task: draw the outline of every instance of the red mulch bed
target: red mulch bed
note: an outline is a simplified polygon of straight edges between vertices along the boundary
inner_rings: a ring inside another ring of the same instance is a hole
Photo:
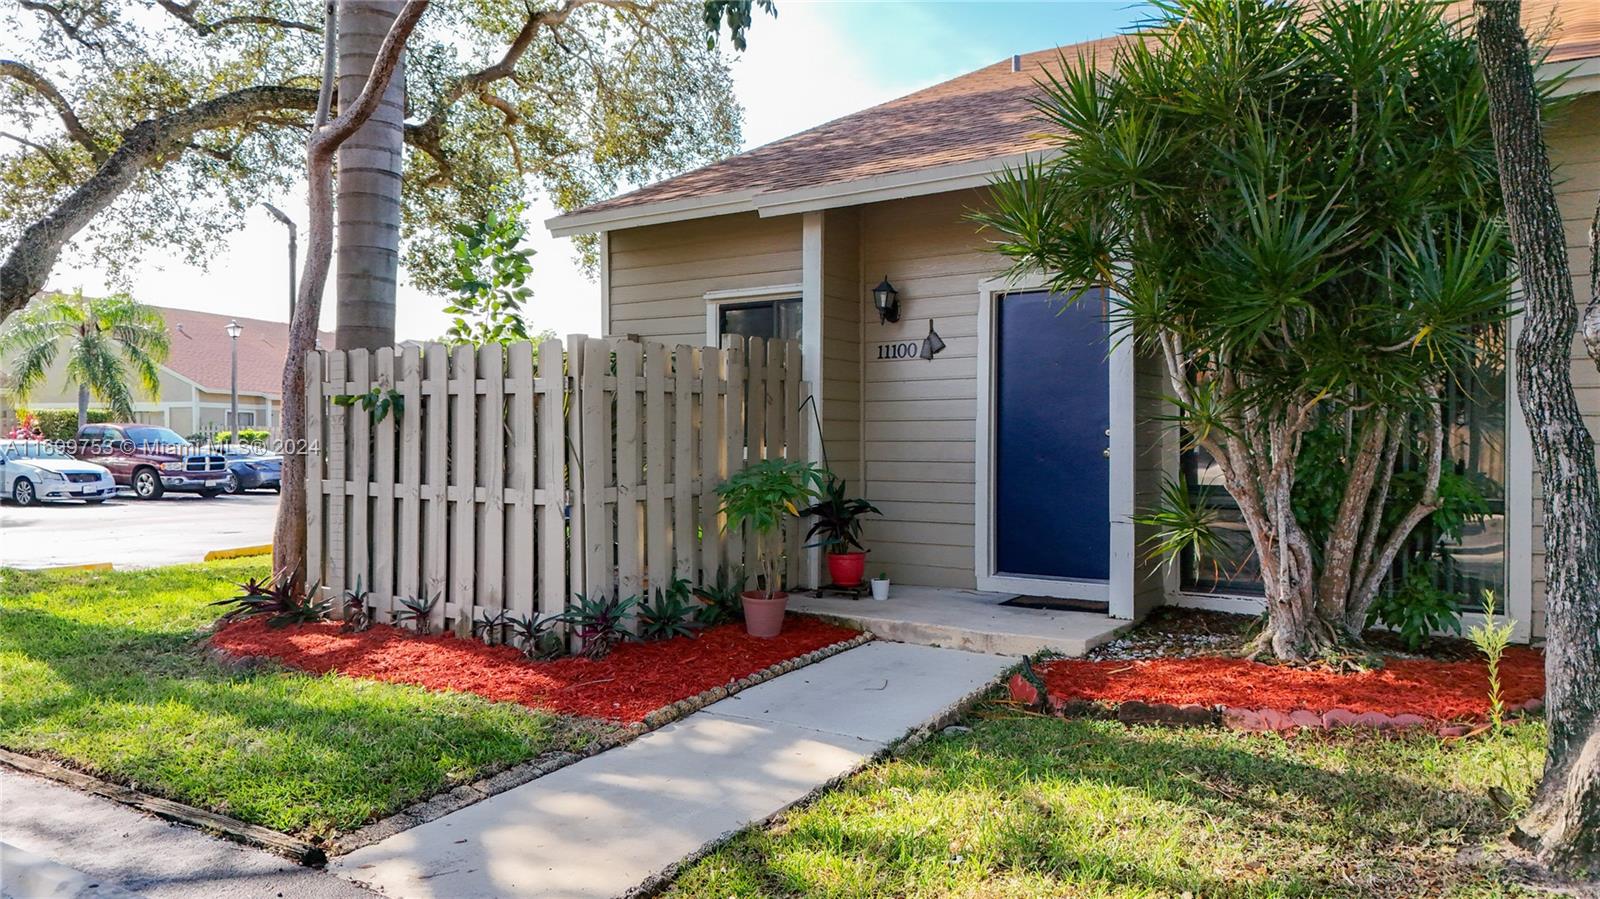
[[[1119,703],[1136,699],[1142,702],[1326,712],[1339,708],[1357,713],[1412,714],[1439,721],[1480,720],[1488,714],[1487,666],[1481,661],[1444,661],[1390,658],[1382,669],[1352,674],[1267,664],[1231,658],[1199,657],[1126,661],[1054,660],[1038,667],[1053,699],[1060,701],[1077,699]],[[1501,661],[1501,678],[1507,707],[1544,696],[1543,655],[1531,649],[1511,647]]]
[[[601,660],[566,658],[548,661],[527,661],[514,649],[446,635],[420,637],[395,627],[377,624],[364,633],[341,633],[339,624],[325,623],[272,629],[264,621],[248,620],[227,625],[212,637],[212,646],[237,656],[268,656],[294,668],[318,674],[332,671],[348,676],[477,694],[489,700],[514,702],[542,710],[630,723],[640,721],[652,711],[798,656],[857,636],[857,632],[808,617],[789,616],[779,637],[764,640],[747,636],[742,624],[723,625],[702,630],[697,637],[623,645]]]

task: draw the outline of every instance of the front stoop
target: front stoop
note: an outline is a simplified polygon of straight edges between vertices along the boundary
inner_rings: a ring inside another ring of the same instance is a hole
[[[988,688],[1012,665],[1008,658],[875,641],[739,693],[618,748],[587,759],[469,807],[332,860],[332,871],[397,899],[517,899],[600,899],[658,883],[679,864],[746,826],[763,822],[890,749],[910,734],[941,725],[961,705]]]
[[[1135,623],[1089,612],[1053,611],[1003,606],[1014,594],[896,585],[886,601],[829,596],[814,597],[809,594],[791,594],[789,610],[809,614],[863,629],[883,640],[1009,656],[1031,655],[1046,650],[1070,657],[1080,657],[1097,646],[1115,638]]]

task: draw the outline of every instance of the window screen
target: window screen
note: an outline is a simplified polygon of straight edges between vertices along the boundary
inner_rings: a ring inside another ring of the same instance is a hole
[[[746,338],[780,339],[799,340],[801,335],[801,301],[796,298],[767,301],[720,305],[719,310],[719,342],[723,347],[728,344],[727,338],[735,335]]]

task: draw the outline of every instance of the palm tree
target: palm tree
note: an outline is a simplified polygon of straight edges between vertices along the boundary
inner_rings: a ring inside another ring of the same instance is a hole
[[[71,295],[58,293],[46,295],[10,317],[0,331],[0,354],[17,354],[9,370],[14,395],[21,402],[42,382],[61,351],[66,349],[66,380],[78,387],[78,428],[85,426],[90,396],[106,404],[119,419],[133,419],[133,390],[130,373],[153,399],[159,396],[159,365],[168,357],[169,345],[165,321],[154,308],[140,304],[124,293],[103,297],[85,297],[80,290]]]

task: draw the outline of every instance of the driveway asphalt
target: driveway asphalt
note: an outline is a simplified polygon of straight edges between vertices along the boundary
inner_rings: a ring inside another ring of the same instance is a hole
[[[270,543],[279,495],[264,492],[204,499],[195,495],[170,494],[158,500],[140,501],[125,493],[98,506],[75,503],[43,504],[22,509],[10,503],[0,504],[0,566],[34,568],[111,562],[116,569],[150,567],[202,560],[208,551]]]
[[[0,894],[9,899],[33,899],[37,897],[145,897],[149,899],[242,899],[246,897],[310,899],[373,899],[372,893],[328,873],[307,868],[273,854],[214,838],[194,829],[178,826],[47,780],[0,768],[0,853],[6,861],[0,872]]]

